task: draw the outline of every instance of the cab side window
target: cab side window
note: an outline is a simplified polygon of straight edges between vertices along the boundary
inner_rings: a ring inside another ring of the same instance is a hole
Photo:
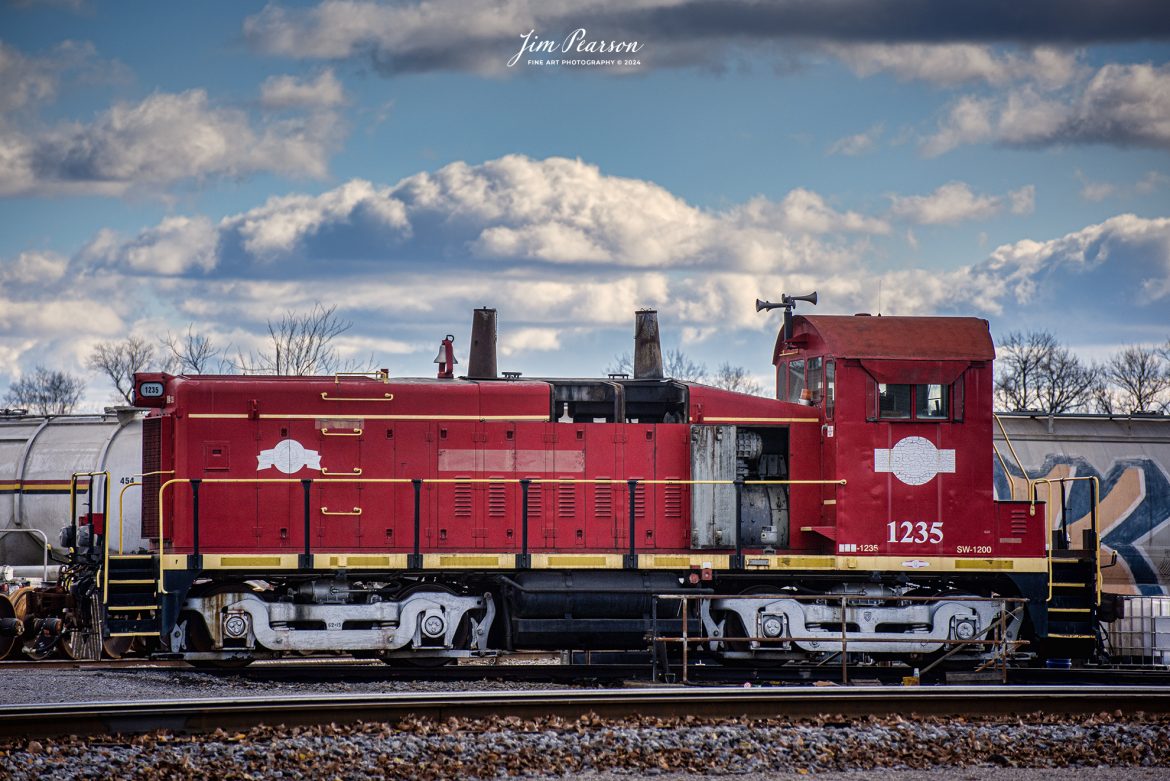
[[[878,383],[879,412],[878,417],[882,419],[909,419],[911,415],[911,386],[906,384],[890,384]]]
[[[910,384],[880,383],[869,377],[867,384],[867,420],[902,420],[935,421],[962,420],[962,395],[961,382],[955,386],[944,384]],[[957,388],[952,395],[952,387]]]

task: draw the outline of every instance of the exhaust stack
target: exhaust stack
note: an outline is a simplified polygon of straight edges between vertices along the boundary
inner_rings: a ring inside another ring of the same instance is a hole
[[[657,311],[652,309],[636,311],[635,332],[635,346],[633,362],[633,379],[663,379],[664,375],[657,316]]]
[[[497,379],[496,339],[497,329],[497,310],[493,308],[481,308],[473,310],[473,318],[467,376],[470,379]]]

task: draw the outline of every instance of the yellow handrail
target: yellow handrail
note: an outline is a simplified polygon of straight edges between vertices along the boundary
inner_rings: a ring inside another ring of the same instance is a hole
[[[103,566],[99,576],[104,590],[106,588],[109,548],[109,528],[110,524],[109,511],[109,486],[110,474],[107,470],[99,472],[76,472],[71,474],[70,491],[70,527],[77,523],[76,500],[77,478],[82,477],[92,477],[104,476],[104,493],[102,505],[103,520]],[[72,550],[76,551],[78,541],[74,538]],[[92,493],[92,479],[89,486]],[[92,503],[89,511],[92,513]]]
[[[389,371],[382,369],[376,370],[352,372],[334,372],[334,377],[335,385],[339,385],[341,378],[346,377],[362,378],[371,377],[384,383],[389,383]]]
[[[362,508],[358,507],[354,507],[351,511],[329,511],[328,508],[323,506],[320,510],[320,514],[324,516],[358,516],[362,515]]]
[[[395,398],[393,393],[384,393],[382,398],[372,397],[333,397],[329,396],[328,392],[322,391],[321,396],[322,400],[339,401],[362,402],[374,402],[391,401]]]
[[[1008,435],[999,415],[993,413],[993,417],[998,425],[1005,442],[1008,446],[1010,452],[1020,470],[1022,477],[1028,482],[1028,494],[1031,495],[1032,491],[1032,483]],[[1005,474],[1011,484],[1011,476],[1005,468]],[[1013,485],[1013,499],[1014,497],[1014,483]]]
[[[993,442],[993,450],[997,459],[999,462],[1009,486],[1010,495],[1009,499],[1014,501],[1015,490],[1014,489],[1014,482],[1006,463],[998,449]]]
[[[1060,478],[1039,478],[1029,482],[1034,487],[1040,484],[1048,484],[1048,508],[1052,505],[1052,492],[1054,484],[1061,484],[1061,500],[1062,514],[1065,508],[1066,499],[1063,488],[1063,483],[1067,482],[1086,481],[1090,482],[1092,495],[1090,509],[1090,522],[1095,542],[1094,556],[1095,578],[1095,605],[1100,605],[1102,586],[1101,561],[1101,542],[1099,538],[1098,522],[1096,510],[1099,505],[1100,491],[1100,482],[1097,476],[1075,476]],[[1053,513],[1049,512],[1046,521],[1046,547],[1048,552],[1049,585],[1047,602],[1053,600],[1053,575],[1051,537],[1051,526]],[[1030,493],[1030,514],[1034,515],[1036,499],[1034,489]]]

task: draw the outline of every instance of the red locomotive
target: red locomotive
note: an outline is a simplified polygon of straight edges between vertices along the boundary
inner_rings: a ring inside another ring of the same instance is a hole
[[[467,377],[454,378],[452,337],[443,340],[437,379],[347,376],[295,377],[137,375],[137,404],[154,409],[144,423],[144,535],[157,540],[155,550],[101,556],[107,633],[160,637],[164,650],[195,660],[228,661],[296,651],[333,651],[435,661],[515,649],[645,648],[648,633],[677,634],[685,617],[707,652],[726,658],[817,661],[842,652],[909,658],[955,650],[957,657],[989,658],[992,635],[1026,639],[1041,653],[1085,656],[1093,649],[1100,602],[1095,540],[1082,551],[1050,551],[1043,504],[994,501],[992,481],[992,342],[986,321],[972,318],[798,316],[792,308],[812,297],[782,297],[784,323],[775,345],[775,400],[662,377],[655,313],[638,312],[634,377],[533,380],[495,372],[495,310],[476,310]]]

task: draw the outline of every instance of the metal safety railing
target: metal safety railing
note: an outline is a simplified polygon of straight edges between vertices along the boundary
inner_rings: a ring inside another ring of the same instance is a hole
[[[805,642],[840,642],[840,650],[830,652],[821,665],[840,657],[841,684],[849,684],[848,650],[850,642],[860,648],[875,642],[899,644],[927,644],[948,646],[948,650],[919,670],[919,674],[925,674],[962,649],[975,646],[992,648],[997,653],[978,667],[977,672],[996,666],[1003,682],[1007,683],[1007,664],[1009,656],[1029,641],[1008,637],[1008,622],[1016,620],[1028,599],[1019,597],[932,597],[878,596],[859,594],[822,595],[766,594],[725,595],[713,594],[660,594],[653,597],[651,625],[652,675],[658,679],[659,648],[674,644],[681,647],[681,683],[688,683],[692,645],[716,642],[725,643],[751,643],[766,647]],[[731,637],[691,636],[689,625],[690,605],[706,601],[757,600],[770,599],[804,602],[838,603],[840,612],[839,633],[804,636],[755,636]],[[966,639],[952,638],[942,639],[926,638],[908,633],[905,637],[892,637],[886,632],[880,638],[850,637],[848,629],[851,602],[857,607],[872,607],[874,602],[927,603],[947,602],[966,603],[995,603],[1000,605],[996,620]],[[677,636],[659,633],[659,600],[681,602],[681,635]]]
[[[43,568],[42,580],[48,581],[48,559],[49,553],[52,547],[45,533],[39,529],[25,528],[13,529],[0,529],[0,535],[11,533],[24,533],[39,536],[42,542]]]
[[[1098,525],[1098,511],[1100,488],[1100,480],[1095,476],[1076,476],[1056,478],[1041,478],[1030,480],[1030,514],[1034,515],[1038,486],[1047,485],[1048,490],[1047,507],[1052,507],[1053,489],[1058,484],[1060,488],[1061,518],[1059,531],[1063,549],[1070,549],[1068,533],[1068,496],[1064,486],[1068,483],[1090,482],[1090,504],[1089,508],[1090,536],[1085,542],[1091,544],[1093,550],[1095,601],[1096,607],[1101,604],[1102,581],[1101,560],[1101,547]],[[1048,574],[1048,602],[1053,600],[1053,568],[1054,554],[1056,549],[1052,525],[1053,513],[1046,513],[1046,543]]]
[[[730,563],[732,569],[743,569],[744,563],[741,504],[740,499],[744,485],[847,485],[847,480],[710,480],[615,478],[393,478],[329,477],[321,479],[299,478],[172,478],[159,487],[158,513],[159,593],[163,593],[164,552],[166,539],[164,494],[173,486],[186,484],[191,486],[192,500],[191,528],[192,536],[191,553],[197,563],[201,554],[200,515],[200,498],[202,485],[233,484],[270,484],[301,485],[303,494],[303,547],[301,567],[312,567],[312,513],[311,490],[313,486],[346,484],[389,485],[411,485],[413,490],[412,552],[407,556],[407,568],[416,569],[423,567],[421,518],[422,486],[429,484],[515,484],[520,486],[521,550],[516,559],[516,569],[528,569],[531,565],[529,534],[529,493],[531,485],[552,484],[625,484],[628,488],[628,549],[622,560],[626,569],[637,569],[638,553],[636,540],[637,490],[640,485],[730,485],[735,487],[736,500],[734,544],[735,554]],[[362,511],[356,507],[342,514],[357,515]]]
[[[124,555],[124,497],[127,490],[134,487],[141,487],[145,484],[134,479],[169,474],[174,474],[174,470],[161,470],[131,475],[131,482],[124,484],[119,492],[118,503],[118,555]],[[109,532],[109,524],[107,519],[106,532],[103,536],[103,575],[102,579],[103,599],[103,604],[108,602],[108,580],[111,536]]]

